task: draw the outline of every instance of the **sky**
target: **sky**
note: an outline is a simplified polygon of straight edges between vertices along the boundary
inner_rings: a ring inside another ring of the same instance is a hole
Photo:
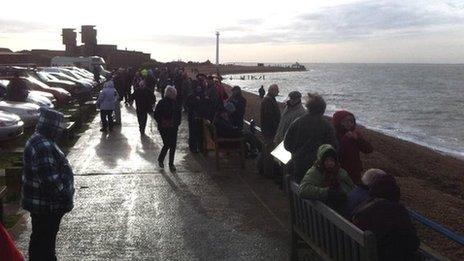
[[[208,0],[186,1],[147,1],[143,0],[121,1],[98,1],[94,0],[66,1],[47,0],[29,1],[5,1],[2,5],[2,14],[0,18],[0,47],[10,48],[15,51],[27,49],[55,49],[64,50],[61,37],[61,28],[76,28],[79,33],[81,25],[96,25],[98,44],[117,44],[119,49],[137,50],[151,53],[152,59],[165,62],[174,60],[193,61],[215,60],[215,32],[220,31],[220,63],[241,62],[349,62],[396,63],[464,63],[464,1],[460,0],[310,0],[261,1],[239,0],[230,1]]]

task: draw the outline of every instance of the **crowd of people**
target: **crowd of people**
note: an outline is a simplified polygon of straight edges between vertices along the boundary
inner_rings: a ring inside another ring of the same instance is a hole
[[[361,229],[372,231],[376,236],[378,247],[379,260],[416,260],[420,257],[417,253],[420,242],[407,210],[400,202],[400,189],[394,177],[379,169],[371,169],[363,173],[363,168],[360,153],[371,153],[373,149],[372,145],[365,139],[357,126],[354,114],[345,110],[341,110],[334,113],[330,122],[324,115],[326,107],[324,99],[320,95],[313,93],[308,93],[306,97],[306,110],[302,105],[301,99],[302,95],[297,91],[290,92],[285,103],[285,107],[282,114],[275,98],[279,92],[277,85],[273,84],[269,88],[267,94],[261,102],[261,127],[264,140],[263,161],[263,174],[278,181],[282,179],[282,169],[269,153],[282,141],[285,148],[292,154],[291,161],[285,166],[294,182],[299,184],[299,197],[322,201]]]
[[[296,90],[289,93],[282,112],[276,99],[280,89],[275,83],[269,86],[266,95],[263,87],[258,91],[262,97],[260,116],[262,143],[251,130],[244,129],[244,118],[247,102],[239,86],[235,86],[227,93],[219,75],[207,75],[198,73],[193,80],[183,68],[144,69],[138,70],[120,68],[107,77],[98,96],[97,105],[100,110],[102,132],[111,132],[116,125],[121,124],[120,105],[122,101],[128,106],[135,104],[140,134],[144,137],[148,114],[153,116],[164,145],[157,158],[159,168],[164,168],[164,161],[169,152],[168,162],[170,171],[177,171],[174,162],[179,125],[184,111],[187,116],[189,137],[188,143],[191,153],[205,151],[203,127],[205,122],[214,125],[218,137],[231,138],[243,137],[246,142],[248,157],[258,156],[260,173],[279,182],[283,177],[282,167],[270,154],[280,142],[293,155],[286,167],[293,181],[299,184],[299,195],[304,198],[321,200],[363,230],[370,230],[377,236],[379,260],[412,260],[419,245],[417,234],[404,206],[400,204],[400,189],[393,176],[378,169],[370,169],[364,173],[360,153],[371,153],[373,148],[357,127],[354,114],[344,110],[338,111],[333,115],[331,123],[324,115],[327,104],[319,94],[307,93],[305,107],[302,102],[302,94]],[[36,131],[27,142],[24,152],[24,169],[22,191],[22,207],[31,213],[32,231],[29,252],[30,260],[54,260],[56,237],[62,217],[73,208],[74,183],[72,169],[64,154],[55,143],[55,139],[63,129],[64,115],[53,110],[41,108],[39,120]],[[161,99],[156,103],[155,90],[160,93]],[[41,179],[47,179],[47,184],[42,184]],[[43,186],[47,186],[50,190],[45,191]]]

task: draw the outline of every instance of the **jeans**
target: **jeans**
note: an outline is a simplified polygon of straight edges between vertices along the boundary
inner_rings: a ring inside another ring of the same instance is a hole
[[[102,128],[105,129],[109,127],[110,131],[112,129],[113,125],[113,120],[112,115],[113,111],[111,110],[100,110],[100,114],[102,123]]]
[[[63,213],[51,214],[35,214],[31,213],[32,231],[30,239],[29,250],[29,261],[50,261],[57,260],[55,250],[56,240],[56,236],[58,232],[60,223],[63,216]]]
[[[174,165],[174,157],[176,148],[177,138],[178,127],[172,127],[170,128],[160,128],[159,131],[163,141],[163,146],[159,155],[158,160],[160,162],[164,162],[165,157],[169,149],[169,164],[170,166]]]

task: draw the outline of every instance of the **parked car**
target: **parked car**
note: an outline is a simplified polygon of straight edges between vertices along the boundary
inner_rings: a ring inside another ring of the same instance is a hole
[[[12,113],[18,115],[24,123],[24,127],[33,127],[37,123],[39,116],[39,111],[40,106],[31,103],[21,102],[4,101],[0,101],[0,111],[2,111]]]
[[[0,141],[3,141],[15,138],[21,135],[22,135],[24,128],[24,123],[18,115],[10,113],[3,111],[0,110]]]
[[[29,91],[27,96],[24,102],[27,102],[36,104],[42,107],[44,107],[52,109],[54,108],[54,105],[51,99],[48,98],[42,94],[38,91]],[[8,88],[8,82],[10,81],[4,80],[0,80],[0,100],[8,100],[8,96],[7,98],[6,95]],[[52,97],[53,99],[53,95],[50,94]]]
[[[87,88],[91,89],[97,84],[92,80],[94,79],[84,78],[81,76],[76,75],[70,72],[68,69],[55,67],[43,67],[38,69],[40,70],[38,71],[46,72],[52,75],[61,80],[73,81],[73,82],[81,84]]]
[[[52,87],[59,87],[63,88],[71,93],[75,97],[79,99],[88,99],[92,91],[93,87],[92,85],[84,84],[77,81],[65,80],[65,78],[61,79],[51,73],[43,71],[37,71],[37,75],[41,80],[47,84]]]
[[[29,69],[20,67],[0,67],[0,80],[10,80],[15,76],[13,76],[15,72],[20,72],[21,78],[25,80],[27,85],[30,90],[34,90],[47,92],[52,94],[56,99],[58,104],[63,105],[68,103],[71,99],[71,94],[67,91],[62,88],[57,88],[51,87],[32,76],[28,72]]]

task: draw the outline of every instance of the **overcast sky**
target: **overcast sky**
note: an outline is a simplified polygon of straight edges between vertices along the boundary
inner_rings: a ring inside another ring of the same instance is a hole
[[[61,27],[79,28],[83,24],[96,25],[98,42],[106,44],[117,44],[120,49],[138,50],[151,53],[153,59],[162,61],[215,59],[215,30],[221,31],[220,62],[258,61],[269,62],[384,62],[439,63],[464,63],[464,0],[458,0],[384,0],[325,0],[252,1],[248,0],[220,1],[216,0],[178,1],[99,1],[95,0],[63,1],[42,0],[38,1],[3,1],[0,19],[0,46],[16,50],[36,48],[65,49],[61,42]]]

